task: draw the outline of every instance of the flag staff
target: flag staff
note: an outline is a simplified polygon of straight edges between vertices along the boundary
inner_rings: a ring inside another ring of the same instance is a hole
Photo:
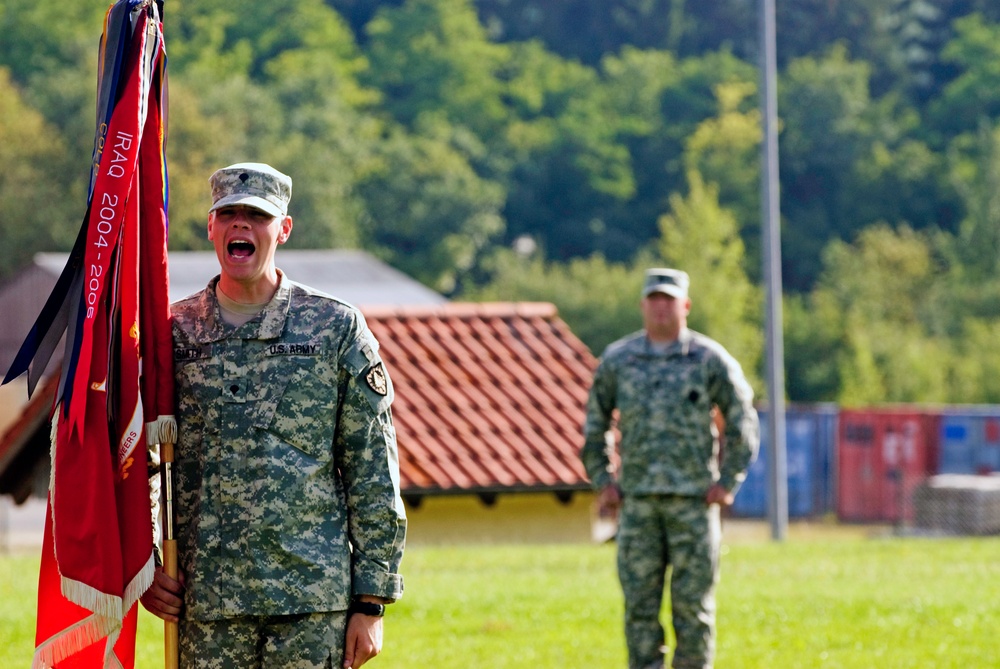
[[[178,567],[177,548],[174,530],[173,487],[174,440],[161,442],[161,490],[163,491],[164,511],[162,521],[162,553],[164,573],[171,578],[178,579]],[[164,655],[165,669],[177,669],[179,665],[179,631],[177,622],[164,621]],[[164,10],[165,0],[155,0],[161,24],[164,20]]]
[[[164,573],[175,580],[178,576],[177,549],[174,528],[172,467],[174,460],[174,442],[161,443],[161,482],[164,499],[163,530],[162,548]],[[179,637],[178,622],[164,621],[164,651],[165,669],[177,669],[179,659],[178,655]]]
[[[177,579],[178,573],[177,547],[174,531],[174,522],[172,469],[174,461],[174,441],[168,441],[161,444],[161,482],[164,498],[163,533],[162,548],[164,573],[171,578]],[[179,631],[177,622],[164,621],[164,653],[165,669],[179,669]],[[161,23],[164,21],[164,10],[165,0],[156,0]]]

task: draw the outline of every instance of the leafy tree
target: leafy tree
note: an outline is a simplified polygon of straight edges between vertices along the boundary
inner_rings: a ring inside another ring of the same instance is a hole
[[[953,68],[940,59],[941,46],[951,38],[950,19],[946,2],[923,0],[896,0],[886,16],[886,25],[892,38],[887,50],[896,76],[894,87],[911,95],[920,103],[938,94],[942,83],[953,76]]]
[[[555,304],[561,317],[571,329],[590,349],[594,355],[600,355],[606,346],[617,339],[643,327],[639,306],[644,270],[653,262],[643,255],[633,263],[609,263],[600,255],[574,259],[567,262],[547,261],[537,252],[529,249],[527,253],[499,248],[484,264],[490,274],[490,280],[479,287],[470,286],[459,295],[463,299],[477,301],[543,301]],[[531,246],[530,242],[522,240],[518,247]]]
[[[536,43],[511,46],[512,56],[502,74],[509,92],[507,98],[513,114],[505,134],[506,143],[496,149],[509,155],[513,166],[507,175],[509,195],[504,213],[509,223],[508,241],[525,234],[535,237],[550,258],[561,259],[589,255],[597,248],[613,259],[628,258],[645,239],[628,223],[613,218],[618,207],[634,195],[635,182],[627,148],[619,139],[624,113],[608,96],[596,71],[546,52]]]
[[[89,68],[96,72],[95,55],[107,5],[100,3],[71,3],[63,8],[54,3],[41,3],[30,0],[5,0],[0,6],[0,31],[5,36],[0,43],[0,65],[9,68],[11,80],[26,88],[32,88],[43,80],[66,71],[74,71],[80,63],[87,63]],[[93,83],[93,77],[87,83]]]
[[[913,119],[912,112],[901,111],[897,116],[892,112],[882,115],[882,122],[876,122],[871,141],[865,151],[860,154],[846,189],[849,199],[845,204],[846,214],[865,225],[878,220],[905,222],[918,230],[938,229],[956,231],[963,206],[959,195],[948,177],[949,169],[947,156],[931,149],[926,142],[915,137],[919,133],[907,127]]]
[[[929,313],[937,316],[930,323],[930,334],[948,336],[962,349],[966,338],[978,339],[981,333],[989,329],[1000,313],[1000,277],[997,272],[1000,239],[997,232],[1000,207],[997,198],[997,182],[1000,165],[1000,126],[992,129],[984,123],[976,134],[962,135],[954,141],[950,156],[951,178],[962,198],[966,215],[955,234],[938,234],[933,240],[942,268],[927,299]]]
[[[183,11],[165,6],[164,31],[168,43],[171,73],[184,72],[186,77],[212,79],[221,77],[233,78],[239,75],[250,77],[255,46],[251,41],[238,41],[229,37],[241,18],[241,13],[225,3],[201,3],[184,7]]]
[[[884,402],[939,402],[948,400],[950,390],[947,369],[952,358],[950,343],[944,338],[929,336],[925,307],[938,271],[931,242],[927,237],[905,226],[895,230],[885,225],[876,225],[862,231],[853,245],[833,240],[824,254],[825,268],[810,299],[820,319],[812,331],[826,330],[825,339],[837,332],[836,354],[838,382],[837,397],[829,398],[846,405],[860,405]]]
[[[946,14],[952,17],[964,17],[973,14],[978,14],[988,21],[995,23],[1000,22],[1000,6],[991,0],[946,0],[942,3],[947,7]]]
[[[1000,23],[987,23],[981,15],[975,14],[954,21],[956,36],[943,48],[942,57],[946,62],[954,64],[960,72],[957,77],[945,86],[940,97],[929,103],[929,117],[938,134],[938,144],[945,143],[947,139],[977,127],[981,119],[993,122],[1000,117],[1000,74],[995,65],[1000,59]]]
[[[7,0],[0,4],[0,67],[8,67],[10,83],[18,88],[18,96],[24,105],[44,121],[46,131],[61,147],[60,151],[48,154],[44,163],[35,166],[47,174],[47,180],[38,184],[25,184],[24,199],[54,203],[50,213],[47,206],[39,209],[33,216],[36,225],[45,226],[50,219],[58,229],[50,232],[53,246],[46,250],[68,249],[84,214],[94,148],[96,92],[96,54],[107,5],[78,3],[63,8],[51,3],[39,3],[22,0]],[[70,223],[65,220],[67,210],[72,212]],[[67,228],[74,231],[67,241]],[[53,192],[60,194],[56,199],[50,197]]]
[[[761,215],[760,192],[760,153],[762,137],[761,118],[758,110],[739,111],[747,97],[756,93],[756,87],[748,82],[730,82],[721,84],[716,89],[719,105],[718,116],[704,120],[688,138],[683,160],[688,173],[697,172],[708,182],[718,185],[720,205],[732,212],[748,251],[742,265],[751,278],[759,277],[761,263],[760,224]]]
[[[296,215],[309,222],[293,245],[306,248],[355,247],[363,242],[360,217],[365,205],[358,191],[358,182],[372,170],[385,128],[383,120],[371,114],[378,99],[377,91],[361,86],[356,77],[363,71],[363,61],[349,45],[344,45],[330,53],[325,47],[330,41],[317,34],[318,43],[285,52],[270,61],[265,68],[269,87],[283,111],[285,140],[274,151],[276,161],[290,166],[298,176]],[[330,24],[329,31],[342,40],[349,39],[344,27],[337,21]]]
[[[476,0],[480,18],[494,38],[504,42],[514,42],[538,39],[550,50],[562,57],[595,66],[604,58],[621,51],[623,46],[644,50],[666,50],[683,57],[729,48],[742,56],[752,56],[756,48],[756,5],[740,0],[694,3],[681,0],[621,0],[614,2],[602,0]]]
[[[885,320],[900,324],[919,325],[922,321],[922,304],[934,279],[935,269],[931,245],[926,237],[905,226],[895,230],[884,224],[869,227],[859,235],[854,245],[834,240],[824,254],[825,270],[816,290],[831,293],[845,311],[855,311],[870,322]]]
[[[60,156],[66,150],[59,136],[40,114],[26,105],[5,67],[0,67],[0,163],[5,167],[0,172],[0,247],[5,251],[0,257],[0,280],[6,279],[19,268],[29,263],[35,252],[71,247],[85,210],[86,200],[75,201],[64,197],[65,182],[60,174],[50,169],[61,164]]]
[[[410,0],[401,7],[383,7],[367,26],[368,43],[366,50],[371,66],[363,81],[385,93],[384,106],[395,119],[412,129],[421,115],[442,113],[451,124],[468,127],[481,137],[486,137],[501,126],[506,115],[502,99],[503,87],[496,74],[508,57],[506,47],[490,42],[483,27],[478,21],[470,0]]]
[[[1000,333],[1000,318],[978,318],[966,316],[963,320],[963,335],[955,341],[954,354],[946,371],[950,378],[950,392],[945,401],[966,404],[977,403],[1000,404],[1000,357],[983,352],[992,352]]]
[[[826,295],[788,294],[783,301],[784,331],[784,359],[786,394],[791,401],[807,403],[835,401],[839,396],[841,381],[838,357],[841,347],[843,322],[841,313],[836,303]]]
[[[506,42],[539,39],[552,52],[593,65],[627,47],[669,51],[680,58],[699,57],[711,52],[728,51],[748,62],[758,62],[758,3],[735,0],[694,3],[681,0],[629,0],[610,2],[595,0],[563,0],[559,2],[532,0],[477,0],[480,17],[494,38]],[[836,44],[843,44],[853,59],[868,62],[872,68],[872,91],[879,96],[893,90],[904,92],[917,104],[935,96],[940,87],[954,76],[954,67],[939,57],[941,47],[951,36],[951,22],[956,18],[979,12],[990,21],[1000,21],[998,5],[988,0],[805,0],[793,3],[777,3],[778,61],[782,69],[797,58],[820,56]]]
[[[387,135],[377,149],[376,159],[358,184],[358,192],[365,201],[366,239],[370,248],[396,267],[447,294],[453,292],[461,276],[472,268],[493,238],[503,230],[503,222],[498,213],[503,201],[503,190],[498,184],[480,179],[462,155],[451,147],[449,142],[423,136],[411,136],[400,128]]]
[[[271,98],[263,96],[244,79],[227,81],[215,87],[212,92],[199,90],[181,76],[172,76],[170,80],[168,131],[166,144],[169,185],[169,243],[171,250],[210,250],[206,229],[207,213],[212,202],[208,178],[218,168],[244,159],[264,160],[259,154],[247,153],[234,144],[242,138],[233,130],[237,114],[246,109],[258,109]],[[250,90],[258,94],[256,100],[250,96]]]
[[[391,7],[397,7],[402,4],[405,0],[326,0],[327,4],[339,12],[351,28],[358,43],[364,44],[367,38],[365,28],[367,24],[374,16],[380,7],[386,6]]]
[[[883,46],[882,37],[887,28],[886,17],[894,8],[896,0],[801,0],[794,3],[776,3],[776,31],[780,38],[777,45],[780,67],[786,66],[795,60],[805,57],[816,57],[826,52],[834,45],[840,44],[849,50],[852,57],[872,62],[880,62],[878,51]]]
[[[955,242],[956,259],[968,281],[979,284],[997,276],[997,270],[1000,266],[1000,122],[994,128],[983,121],[975,133],[963,134],[952,143],[951,160],[953,181],[965,205],[966,218],[961,222]]]
[[[672,26],[675,34],[683,30],[683,8],[672,0],[652,0],[644,2],[603,2],[599,0],[562,0],[544,2],[540,0],[477,0],[476,5],[482,22],[499,41],[516,42],[537,39],[544,43],[549,50],[563,58],[580,61],[595,67],[605,55],[615,53],[623,45],[645,48],[667,48],[666,37]],[[671,12],[671,5],[678,8]]]
[[[847,188],[859,160],[867,151],[871,138],[868,112],[870,108],[868,88],[870,69],[866,63],[849,61],[844,48],[835,48],[822,59],[808,57],[797,60],[790,64],[779,89],[779,111],[783,124],[780,140],[780,162],[783,211],[788,223],[784,228],[784,247],[795,253],[783,253],[783,275],[786,285],[794,290],[804,290],[814,282],[821,250],[829,239],[850,239],[862,226],[872,222],[857,220],[851,216],[852,193]]]
[[[753,385],[761,388],[758,372],[762,354],[761,291],[749,281],[743,268],[744,248],[735,216],[719,204],[718,187],[714,184],[705,184],[697,170],[688,173],[688,191],[685,197],[675,193],[670,199],[671,211],[659,219],[661,238],[658,245],[659,253],[667,265],[685,270],[691,277],[690,293],[693,304],[690,319],[691,327],[717,339],[740,361]]]
[[[352,33],[339,14],[320,0],[296,0],[292,3],[262,4],[250,12],[239,6],[198,3],[171,10],[168,4],[165,13],[165,32],[169,44],[171,72],[183,72],[186,77],[210,79],[228,78],[243,75],[254,81],[266,81],[278,76],[306,74],[295,70],[274,71],[272,62],[286,53],[311,54],[317,58],[308,63],[300,61],[298,65],[311,65],[340,71],[342,85],[350,85],[350,78],[363,64]]]
[[[656,222],[661,213],[669,208],[668,195],[686,189],[685,151],[689,139],[702,123],[719,115],[718,90],[720,86],[752,86],[756,79],[756,68],[726,52],[707,54],[702,57],[677,61],[671,54],[661,51],[643,51],[627,48],[618,57],[608,57],[602,62],[603,85],[613,116],[619,124],[620,140],[628,151],[635,188],[633,197],[615,202],[615,210],[608,216],[609,228],[631,232],[631,249],[655,240],[660,235]],[[755,104],[744,99],[736,105],[740,113],[749,113]],[[613,255],[608,251],[610,258],[629,257],[619,251]]]
[[[208,175],[222,165],[247,160],[268,162],[293,176],[294,187],[290,212],[300,223],[289,244],[295,247],[328,248],[334,245],[352,247],[360,243],[358,220],[363,207],[355,192],[356,182],[371,160],[372,149],[382,131],[379,121],[364,113],[379,101],[377,92],[359,85],[357,77],[366,65],[353,41],[353,35],[337,14],[319,0],[298,0],[294,11],[271,5],[247,15],[241,7],[230,5],[200,5],[177,15],[175,30],[186,36],[172,65],[172,77],[181,80],[186,99],[181,102],[184,124],[174,133],[167,153],[184,167],[171,203],[172,243],[177,248],[203,247]],[[218,75],[219,62],[225,66],[225,76]]]
[[[742,0],[721,0],[717,2],[685,2],[681,0],[670,0],[671,24],[665,47],[684,57],[702,56],[712,52],[731,52],[743,61],[758,62],[759,43],[758,17],[759,3]]]

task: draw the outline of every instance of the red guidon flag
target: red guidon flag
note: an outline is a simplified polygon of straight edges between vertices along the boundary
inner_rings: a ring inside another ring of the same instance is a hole
[[[52,414],[51,478],[39,584],[34,667],[134,667],[137,600],[151,583],[154,569],[153,521],[150,508],[147,445],[174,440],[172,355],[166,259],[166,173],[164,150],[165,55],[159,7],[149,0],[119,0],[107,12],[100,48],[97,127],[87,214],[66,268],[6,376],[4,383],[27,371],[32,391],[63,331],[67,334],[60,381]]]

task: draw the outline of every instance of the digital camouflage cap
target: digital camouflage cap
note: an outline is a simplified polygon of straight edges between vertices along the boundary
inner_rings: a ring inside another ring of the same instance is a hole
[[[689,278],[688,274],[680,270],[665,268],[655,268],[647,270],[643,287],[642,298],[647,297],[653,293],[660,292],[670,295],[676,298],[687,298],[688,294]]]
[[[212,191],[213,204],[208,213],[225,206],[242,205],[254,207],[275,216],[286,216],[291,195],[292,183],[291,178],[266,164],[260,163],[239,163],[217,170],[209,179]]]

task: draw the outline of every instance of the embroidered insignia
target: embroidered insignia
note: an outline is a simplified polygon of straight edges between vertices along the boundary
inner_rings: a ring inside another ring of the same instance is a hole
[[[387,380],[384,369],[381,362],[372,367],[366,376],[366,380],[371,389],[378,394],[383,396],[387,395],[388,387]]]
[[[197,360],[210,356],[210,349],[209,345],[204,347],[176,348],[174,350],[174,358],[175,362],[181,362]]]

